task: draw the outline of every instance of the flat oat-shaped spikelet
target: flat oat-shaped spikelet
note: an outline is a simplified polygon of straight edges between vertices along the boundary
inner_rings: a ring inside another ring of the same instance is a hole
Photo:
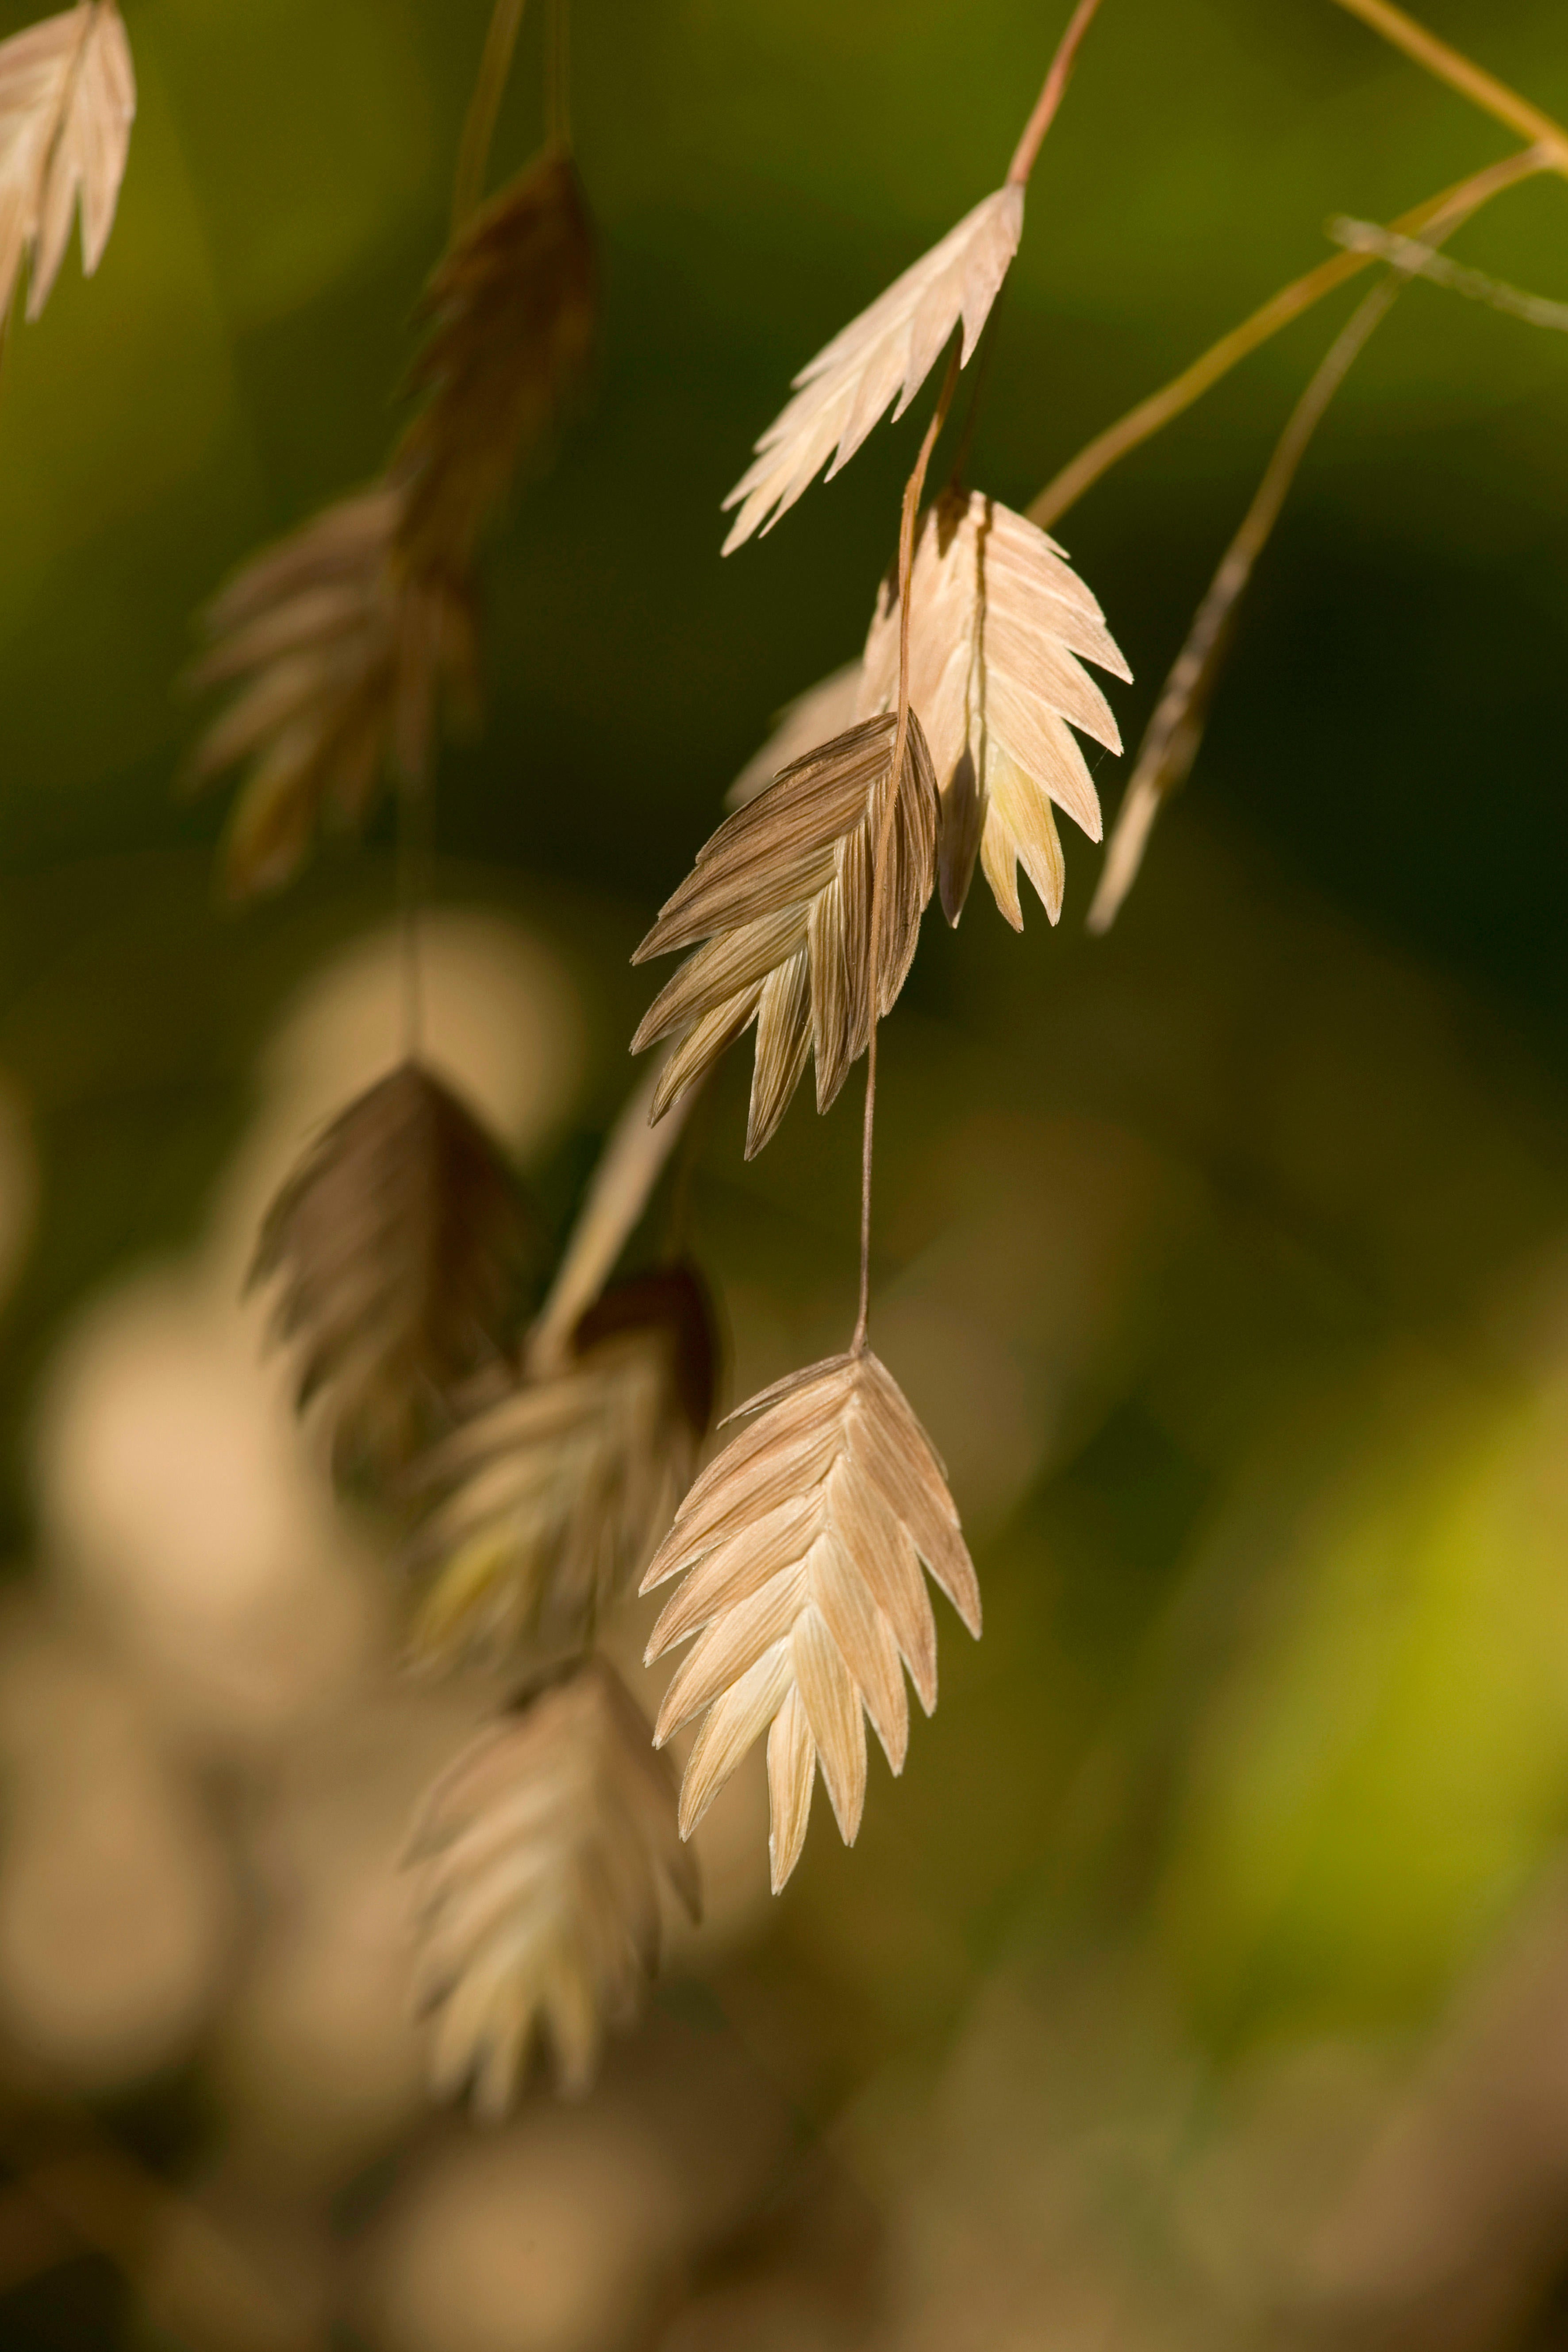
[[[794,379],[795,395],[758,442],[755,460],[724,501],[724,509],[740,508],[723,547],[727,554],[760,530],[766,531],[796,502],[828,461],[828,479],[850,461],[896,396],[895,419],[904,412],[956,327],[962,322],[961,364],[968,362],[1020,239],[1024,197],[1022,186],[1007,185],[986,198],[820,352]]]
[[[867,1782],[864,1717],[869,1716],[895,1774],[902,1770],[909,1735],[904,1666],[928,1715],[936,1697],[936,1636],[922,1562],[977,1638],[982,1620],[977,1583],[939,1460],[894,1381],[869,1349],[829,1360],[777,1384],[740,1410],[755,1417],[695,1484],[643,1581],[644,1591],[683,1573],[686,1579],[658,1619],[647,1649],[649,1661],[695,1634],[700,1636],[671,1682],[654,1731],[659,1744],[695,1715],[705,1717],[686,1766],[680,1801],[680,1833],[686,1838],[752,1743],[768,1728],[771,1879],[776,1893],[790,1875],[802,1846],[818,1763],[844,1842],[854,1842]]]
[[[580,183],[569,154],[550,151],[476,212],[459,231],[429,285],[417,317],[427,334],[407,387],[424,402],[393,455],[388,477],[407,494],[401,532],[402,549],[415,566],[467,566],[484,522],[505,494],[524,446],[547,431],[591,353],[597,302],[597,273],[592,233]]]
[[[538,2032],[550,2042],[560,2088],[577,2094],[589,2087],[605,2027],[629,2021],[660,1953],[664,1886],[695,1921],[702,1906],[696,1864],[677,1836],[674,1777],[651,1747],[648,1724],[607,1662],[592,1657],[534,1697],[520,1712],[479,1737],[427,1794],[413,1827],[406,1861],[416,1870],[419,1946],[415,1996],[434,2022],[431,2070],[435,2095],[451,2097],[471,2084],[476,2109],[493,2118],[507,2112]]]
[[[607,1290],[577,1324],[565,1362],[520,1376],[503,1396],[461,1423],[420,1467],[419,1483],[442,1494],[414,1542],[412,1565],[434,1570],[414,1622],[410,1648],[417,1663],[438,1665],[507,1654],[528,1639],[576,1641],[594,1611],[639,1576],[689,1484],[712,1414],[716,1344],[707,1295],[693,1268],[673,1265]]]
[[[772,1136],[814,1051],[818,1110],[826,1110],[869,1038],[871,1016],[869,955],[873,870],[890,786],[896,721],[886,714],[855,726],[787,767],[768,788],[727,819],[699,853],[695,866],[636,951],[633,961],[696,947],[651,1006],[632,1042],[633,1053],[674,1036],[651,1110],[655,1120],[754,1020],[758,1028],[746,1157],[753,1157]],[[892,1008],[907,974],[935,879],[936,805],[930,755],[918,719],[912,711],[892,829],[881,914],[876,1001],[879,1019]]]
[[[1120,733],[1105,698],[1082,665],[1084,658],[1126,680],[1131,675],[1094,600],[1054,541],[1026,520],[979,493],[949,492],[921,518],[911,577],[910,697],[925,725],[941,796],[940,877],[943,910],[956,923],[967,892],[977,849],[999,909],[1015,928],[1022,928],[1016,867],[1021,863],[1054,923],[1060,915],[1065,876],[1052,803],[1067,812],[1093,841],[1103,831],[1097,793],[1072,728],[1120,752]],[[900,628],[896,581],[888,581],[873,617],[864,651],[860,708],[862,712],[892,708],[898,695]]]
[[[278,886],[296,872],[324,820],[347,830],[364,824],[389,769],[414,785],[427,779],[438,703],[467,708],[476,700],[473,616],[465,591],[450,573],[411,575],[395,552],[404,514],[404,494],[383,485],[331,507],[251,562],[215,599],[203,619],[209,647],[192,673],[195,686],[236,686],[236,694],[197,748],[191,767],[198,785],[239,764],[246,780],[228,829],[225,861],[229,887],[238,898]]]
[[[278,1283],[272,1337],[298,1351],[297,1402],[301,1412],[324,1391],[338,1468],[392,1469],[410,1458],[465,1379],[498,1356],[527,1238],[519,1193],[492,1139],[439,1080],[411,1060],[351,1103],[315,1141],[281,1189],[264,1219],[248,1284]]]
[[[38,318],[58,275],[79,198],[84,274],[95,273],[112,227],[136,108],[136,88],[130,47],[114,0],[83,0],[81,5],[26,28],[0,45],[0,319],[8,314],[24,260],[31,260],[26,317]]]

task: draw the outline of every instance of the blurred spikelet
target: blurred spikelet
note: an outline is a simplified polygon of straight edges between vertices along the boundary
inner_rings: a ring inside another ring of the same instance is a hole
[[[1102,835],[1099,801],[1072,727],[1118,752],[1122,743],[1114,718],[1080,656],[1126,680],[1132,674],[1105,626],[1100,607],[1053,541],[1030,522],[978,492],[948,492],[921,518],[911,578],[910,694],[925,727],[941,798],[940,884],[943,907],[950,921],[958,920],[977,851],[999,909],[1015,928],[1022,928],[1016,867],[1021,863],[1054,923],[1061,907],[1064,868],[1051,803],[1064,809],[1094,841]],[[895,580],[889,578],[873,617],[864,649],[861,711],[893,709],[898,695],[900,619]]]
[[[634,1053],[672,1034],[675,1039],[653,1101],[656,1119],[755,1019],[757,1040],[746,1156],[752,1157],[771,1137],[814,1051],[818,1108],[827,1109],[867,1042],[870,1026],[869,944],[873,866],[891,778],[895,721],[883,715],[851,729],[786,768],[770,787],[720,825],[638,950],[634,961],[700,945],[655,999],[632,1041]],[[919,721],[912,712],[891,839],[877,972],[878,1017],[891,1010],[907,973],[935,878],[936,802],[930,756]]]
[[[249,1278],[251,1286],[277,1281],[273,1338],[298,1350],[298,1408],[325,1391],[337,1468],[386,1473],[407,1460],[442,1418],[455,1388],[500,1351],[526,1240],[526,1222],[517,1187],[492,1139],[439,1080],[410,1060],[359,1097],[314,1142],[275,1199],[265,1218]]]
[[[432,2075],[437,2095],[454,2095],[470,2083],[478,2112],[496,2118],[510,2105],[537,2032],[549,2038],[561,2089],[580,2094],[591,2080],[605,2027],[629,2021],[660,1955],[663,1888],[668,1887],[695,1921],[701,1914],[696,1864],[677,1836],[674,1776],[650,1746],[649,1726],[609,1664],[597,1656],[583,1662],[472,1745],[427,1795],[413,1829],[407,1859],[419,1872],[418,2001],[434,2018]]]
[[[652,1633],[648,1661],[695,1634],[701,1636],[670,1684],[654,1733],[659,1744],[695,1715],[706,1716],[685,1770],[678,1826],[686,1838],[747,1749],[768,1727],[771,1878],[779,1892],[801,1852],[818,1762],[843,1841],[852,1843],[861,1820],[867,1775],[863,1716],[869,1716],[895,1774],[903,1769],[909,1727],[901,1658],[928,1714],[936,1700],[936,1633],[920,1567],[923,1562],[977,1637],[982,1622],[977,1583],[939,1460],[894,1381],[872,1352],[828,1360],[765,1391],[740,1410],[756,1417],[695,1484],[644,1580],[643,1591],[685,1574]]]
[[[525,444],[546,429],[589,354],[596,296],[592,236],[570,159],[550,153],[464,224],[433,278],[420,313],[428,336],[410,380],[423,404],[402,437],[384,478],[364,493],[335,504],[246,566],[204,616],[209,649],[193,672],[196,686],[237,685],[238,692],[197,748],[192,768],[198,785],[239,764],[247,772],[227,838],[226,879],[236,897],[278,886],[297,872],[323,821],[351,830],[364,824],[389,773],[416,790],[428,782],[439,711],[461,720],[478,702],[471,568],[482,523],[504,493]]]
[[[472,1654],[503,1654],[532,1637],[545,1644],[580,1640],[598,1608],[639,1575],[686,1489],[712,1413],[716,1349],[707,1294],[693,1268],[676,1265],[631,1280],[606,1292],[577,1325],[565,1363],[519,1378],[507,1394],[466,1421],[421,1465],[420,1483],[446,1490],[416,1539],[414,1565],[439,1565],[413,1626],[411,1650],[420,1663],[444,1664]]]
[[[410,574],[395,555],[405,507],[402,493],[382,485],[333,506],[250,562],[217,597],[204,618],[211,647],[193,672],[197,686],[238,684],[235,697],[199,745],[193,762],[193,781],[202,784],[237,763],[246,765],[246,781],[229,825],[225,857],[228,886],[239,898],[279,885],[297,871],[323,820],[350,830],[363,824],[390,770],[413,786],[427,781],[438,703],[468,709],[476,700],[473,618],[465,588],[452,573]]]
[[[724,501],[724,509],[740,508],[723,547],[727,554],[761,529],[765,532],[798,500],[831,457],[829,479],[856,453],[896,395],[895,418],[903,415],[956,328],[962,322],[961,364],[968,362],[1019,244],[1023,221],[1023,188],[1010,184],[984,199],[954,229],[825,346],[794,379],[795,395],[758,442],[755,460]]]
[[[414,569],[467,567],[485,520],[505,495],[523,448],[547,432],[591,353],[597,301],[597,271],[591,227],[575,168],[568,153],[549,152],[465,221],[430,282],[418,318],[428,337],[412,372],[409,388],[424,402],[392,457],[388,478],[406,493],[400,545]]]
[[[7,316],[25,261],[31,271],[26,315],[39,317],[58,274],[79,198],[83,268],[89,277],[96,271],[111,231],[136,110],[136,86],[129,43],[114,0],[83,0],[81,5],[26,28],[0,45],[0,319]]]

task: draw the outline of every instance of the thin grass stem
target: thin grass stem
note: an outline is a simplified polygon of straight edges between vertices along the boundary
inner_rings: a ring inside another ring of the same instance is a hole
[[[1047,485],[1027,509],[1030,520],[1047,530],[1108,470],[1185,411],[1247,356],[1372,262],[1370,254],[1336,255],[1278,292],[1180,373],[1088,443]],[[1529,177],[1554,168],[1551,153],[1535,145],[1494,164],[1411,208],[1390,225],[1397,234],[1418,234],[1453,204],[1469,198],[1479,188],[1482,202]]]
[[[1082,41],[1100,5],[1100,0],[1079,0],[1049,68],[1040,96],[1020,138],[1006,175],[1009,185],[1026,185],[1041,145],[1063,98]]]
[[[1335,0],[1338,4],[1423,68],[1525,139],[1550,150],[1550,167],[1568,175],[1568,131],[1547,114],[1415,20],[1390,0]]]
[[[1568,331],[1568,303],[1542,297],[1481,271],[1452,262],[1418,240],[1396,236],[1378,225],[1342,215],[1329,221],[1328,234],[1348,250],[1366,253],[1395,267],[1404,277],[1417,277],[1526,324],[1557,332]]]
[[[1412,273],[1396,266],[1363,299],[1331,346],[1295,406],[1243,518],[1201,603],[1141,742],[1086,921],[1091,933],[1103,934],[1110,928],[1139,869],[1155,820],[1166,799],[1185,782],[1201,743],[1208,708],[1227,653],[1239,604],[1277,521],[1314,432],[1349,370],[1403,289]],[[1436,243],[1450,234],[1484,202],[1490,190],[1472,188],[1433,218],[1428,233]]]
[[[494,133],[524,14],[525,0],[497,0],[460,142],[452,209],[452,228],[455,235],[481,200]]]
[[[560,1362],[578,1321],[598,1297],[638,1222],[706,1085],[706,1078],[685,1090],[656,1124],[650,1124],[650,1113],[661,1072],[662,1057],[626,1101],[604,1146],[548,1296],[528,1338],[528,1360],[530,1371],[545,1370]]]
[[[915,521],[932,453],[951,405],[961,363],[961,344],[955,339],[940,393],[903,496],[898,556],[900,628],[899,690],[889,784],[873,860],[868,940],[869,1029],[863,1125],[858,1311],[850,1351],[857,1356],[865,1350],[869,1320],[872,1186],[876,1082],[880,945],[885,875],[907,742],[909,713],[910,595]]]

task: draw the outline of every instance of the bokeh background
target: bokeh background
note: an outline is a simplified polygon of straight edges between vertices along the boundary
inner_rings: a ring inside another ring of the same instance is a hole
[[[193,611],[235,564],[382,463],[414,299],[438,249],[486,0],[125,0],[141,101],[117,231],[92,284],[69,264],[43,321],[11,337],[0,400],[0,1252],[7,1290],[0,1369],[0,2343],[389,2352],[1154,2352],[1262,2346],[1554,2347],[1568,2339],[1568,343],[1419,285],[1406,292],[1333,405],[1254,586],[1201,759],[1112,936],[1082,934],[1099,854],[1073,836],[1063,925],[1007,932],[982,892],[956,936],[933,924],[884,1045],[875,1264],[877,1341],[945,1451],[987,1593],[982,1644],[943,1615],[942,1702],[896,1787],[878,1762],[856,1851],[819,1814],[787,1898],[768,1898],[761,1778],[742,1777],[706,1832],[711,1912],[582,2105],[537,2092],[498,2132],[425,2108],[396,1857],[415,1792],[469,1732],[486,1694],[402,1684],[385,1530],[334,1504],[236,1295],[258,1209],[311,1129],[397,1050],[391,842],[330,848],[288,895],[235,917],[214,894],[220,805],[174,789],[201,714],[180,690]],[[726,564],[716,506],[797,364],[999,178],[1065,11],[1027,0],[580,0],[573,23],[574,121],[609,288],[598,381],[549,470],[524,485],[486,566],[486,730],[443,761],[429,957],[435,1053],[509,1141],[561,1230],[628,1082],[624,1046],[647,992],[625,961],[780,703],[858,649],[919,420],[879,432],[847,473]],[[1019,507],[1088,436],[1324,252],[1327,215],[1384,218],[1508,150],[1508,136],[1319,0],[1107,0],[1039,166],[975,442],[973,478]],[[1137,674],[1113,698],[1133,741],[1289,407],[1354,295],[1281,335],[1059,526]],[[747,1170],[742,1055],[719,1083],[691,1178],[692,1227],[731,1335],[730,1398],[841,1342],[852,1308],[858,1090],[820,1122],[804,1101]],[[1430,0],[1429,21],[1561,117],[1568,49],[1558,0]],[[1561,298],[1568,193],[1546,180],[1506,195],[1455,241],[1459,257]],[[527,26],[497,159],[515,167],[538,137],[539,25]]]

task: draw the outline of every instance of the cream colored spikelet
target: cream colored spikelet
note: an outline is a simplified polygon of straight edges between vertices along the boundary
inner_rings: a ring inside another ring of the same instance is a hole
[[[1052,804],[1068,813],[1092,841],[1101,838],[1100,802],[1073,728],[1116,752],[1122,749],[1115,718],[1082,664],[1086,659],[1126,680],[1132,673],[1105,625],[1100,606],[1052,539],[996,500],[977,492],[948,492],[921,517],[911,576],[910,697],[925,725],[941,797],[940,884],[944,911],[956,923],[967,892],[977,850],[999,908],[1014,928],[1022,928],[1016,869],[1021,864],[1054,923],[1061,910],[1065,876]],[[896,583],[889,580],[873,619],[864,652],[859,705],[862,714],[894,707],[898,692],[900,627]]]
[[[653,1101],[656,1119],[754,1020],[758,1034],[746,1156],[754,1156],[772,1135],[813,1052],[819,1110],[830,1106],[868,1040],[871,1021],[870,936],[873,858],[890,787],[896,722],[884,715],[867,720],[797,761],[715,834],[636,952],[634,961],[695,947],[653,1003],[632,1041],[634,1053],[669,1036],[674,1040]],[[875,989],[878,1017],[891,1010],[907,974],[935,879],[936,806],[932,766],[919,722],[912,717],[892,824]]]
[[[83,0],[81,5],[26,28],[0,45],[0,317],[7,316],[25,260],[31,266],[26,314],[31,320],[41,315],[61,265],[79,201],[84,275],[95,273],[112,228],[136,109],[136,86],[129,42],[114,0]]]
[[[967,363],[1019,245],[1024,209],[1024,188],[1009,184],[987,197],[820,352],[795,378],[795,395],[758,442],[756,459],[724,501],[724,509],[740,508],[723,547],[727,554],[761,530],[765,532],[798,500],[825,465],[829,479],[854,455],[893,402],[894,418],[904,414],[956,327],[962,326],[961,362]]]
[[[895,1774],[902,1769],[909,1737],[904,1668],[927,1714],[936,1702],[936,1635],[922,1562],[977,1637],[982,1622],[978,1587],[940,1462],[896,1383],[869,1349],[820,1362],[754,1398],[741,1412],[754,1417],[694,1486],[643,1581],[646,1591],[680,1574],[685,1579],[653,1628],[648,1659],[698,1635],[670,1685],[654,1732],[661,1744],[695,1715],[705,1718],[685,1770],[679,1831],[687,1838],[745,1752],[768,1730],[772,1887],[779,1892],[793,1870],[804,1839],[815,1770],[819,1763],[842,1838],[854,1842],[867,1786],[864,1717],[869,1717]]]
[[[674,1781],[666,1762],[651,1748],[648,1723],[609,1664],[597,1655],[581,1663],[468,1748],[425,1797],[412,1833],[406,1861],[416,1870],[419,1951],[415,1998],[433,2021],[431,2074],[436,2095],[451,2096],[471,2083],[476,2109],[496,2117],[509,2106],[536,2037],[549,2041],[561,2088],[580,2093],[591,2082],[606,2027],[629,2021],[660,1956],[664,1889],[696,1920],[702,1908],[696,1863],[677,1834]]]
[[[566,1360],[524,1369],[502,1396],[460,1424],[423,1465],[422,1484],[445,1490],[415,1540],[414,1564],[436,1570],[413,1622],[410,1653],[420,1664],[454,1664],[474,1656],[504,1656],[527,1643],[580,1643],[600,1610],[641,1572],[689,1484],[711,1415],[716,1349],[706,1291],[690,1269],[674,1265],[635,1278],[605,1293],[578,1325]]]

